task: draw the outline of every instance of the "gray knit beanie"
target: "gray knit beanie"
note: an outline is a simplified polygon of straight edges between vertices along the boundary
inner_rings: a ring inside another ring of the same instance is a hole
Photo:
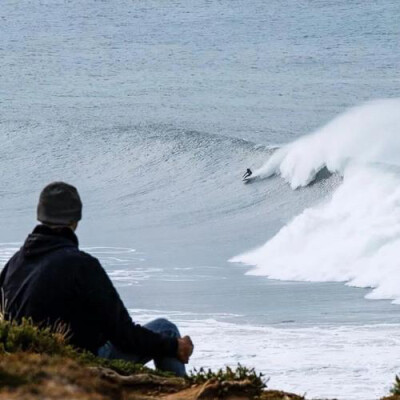
[[[51,225],[58,225],[67,226],[80,220],[82,216],[82,203],[79,195],[77,189],[73,186],[63,182],[53,182],[46,186],[41,192],[37,209],[37,218],[40,222]]]

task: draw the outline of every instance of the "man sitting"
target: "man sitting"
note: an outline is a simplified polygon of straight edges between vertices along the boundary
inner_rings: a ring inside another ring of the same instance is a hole
[[[193,350],[193,344],[188,336],[181,338],[177,327],[166,319],[159,319],[151,322],[143,327],[133,322],[111,281],[97,259],[78,249],[78,237],[74,234],[82,213],[82,204],[76,188],[63,182],[54,182],[45,187],[40,195],[36,218],[41,222],[27,238],[23,246],[7,263],[0,276],[0,286],[6,305],[5,316],[19,321],[24,317],[30,317],[37,324],[44,325],[64,323],[69,327],[70,343],[79,348],[84,349],[105,358],[119,358],[143,364],[153,359],[157,368],[173,372],[180,377],[185,375],[184,364],[188,362]]]

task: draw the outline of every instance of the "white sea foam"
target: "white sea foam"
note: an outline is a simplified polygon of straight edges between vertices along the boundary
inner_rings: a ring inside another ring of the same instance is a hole
[[[343,176],[343,182],[333,194],[321,204],[305,210],[279,231],[277,235],[260,248],[236,257],[231,260],[254,266],[250,274],[267,276],[274,279],[320,281],[346,281],[349,285],[374,288],[366,297],[377,299],[391,299],[400,304],[400,269],[399,265],[400,239],[400,99],[376,101],[350,110],[311,135],[306,136],[278,150],[256,174],[266,176],[279,174],[294,188],[308,185],[324,167]]]
[[[253,366],[270,379],[268,383],[269,388],[289,391],[301,394],[307,393],[307,398],[335,398],[341,400],[370,400],[377,399],[388,393],[398,369],[398,350],[400,346],[400,325],[394,325],[293,328],[284,328],[261,326],[247,326],[221,322],[210,319],[203,321],[190,321],[179,323],[182,331],[191,335],[196,347],[190,367],[199,367],[203,366],[217,369],[224,365],[234,366],[238,363],[248,366]]]

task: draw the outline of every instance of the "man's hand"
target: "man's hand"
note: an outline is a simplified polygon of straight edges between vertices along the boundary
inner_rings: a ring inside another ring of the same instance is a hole
[[[185,336],[182,338],[178,338],[178,345],[177,358],[182,362],[186,364],[189,362],[189,359],[193,352],[193,348],[194,348],[193,344],[189,336]]]

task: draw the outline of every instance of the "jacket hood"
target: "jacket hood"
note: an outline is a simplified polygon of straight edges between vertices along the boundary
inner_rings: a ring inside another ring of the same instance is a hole
[[[38,225],[31,234],[29,234],[22,248],[23,255],[28,257],[41,255],[55,250],[60,248],[71,247],[78,247],[78,239],[74,232],[70,228],[52,229],[44,225]]]

